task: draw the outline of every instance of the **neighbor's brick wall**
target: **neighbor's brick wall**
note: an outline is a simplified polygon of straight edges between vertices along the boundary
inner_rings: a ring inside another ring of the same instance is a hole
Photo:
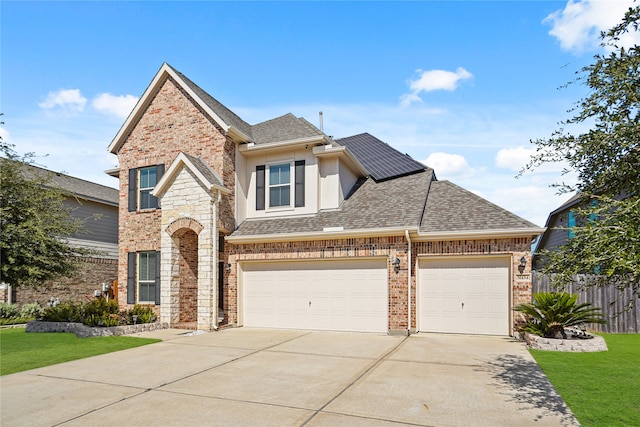
[[[15,302],[20,305],[27,303],[38,302],[43,307],[47,305],[51,297],[57,298],[61,301],[87,301],[94,298],[94,290],[102,290],[102,283],[108,283],[111,285],[117,276],[118,264],[117,260],[97,258],[80,258],[79,269],[73,275],[56,280],[47,282],[42,286],[38,288],[19,288],[15,290],[16,298]]]
[[[237,324],[238,290],[238,262],[258,260],[325,259],[331,259],[367,257],[387,257],[389,296],[388,326],[390,331],[397,330],[404,330],[408,329],[407,316],[408,307],[407,300],[408,264],[407,243],[403,235],[389,237],[342,239],[314,241],[245,244],[241,245],[226,243],[225,254],[231,264],[231,269],[225,276],[225,314],[230,324]],[[413,243],[412,250],[411,286],[412,290],[412,330],[416,324],[416,279],[417,259],[421,257],[450,255],[490,255],[503,254],[511,257],[513,265],[511,282],[513,291],[513,305],[530,301],[531,291],[530,238],[511,238],[509,239],[498,239],[420,242]],[[528,260],[524,275],[530,277],[526,280],[518,279],[520,274],[518,270],[519,260],[524,255]],[[400,259],[400,271],[396,273],[391,263],[396,257]]]
[[[203,159],[222,177],[224,184],[233,193],[223,196],[219,206],[219,227],[229,230],[235,229],[234,211],[235,197],[233,192],[235,187],[235,144],[213,120],[209,119],[188,95],[170,77],[155,95],[145,113],[130,134],[118,153],[120,167],[119,252],[118,278],[119,282],[119,299],[122,305],[126,303],[127,264],[127,252],[133,252],[160,249],[161,227],[161,210],[155,210],[139,212],[128,212],[128,169],[164,164],[166,171],[180,151]]]

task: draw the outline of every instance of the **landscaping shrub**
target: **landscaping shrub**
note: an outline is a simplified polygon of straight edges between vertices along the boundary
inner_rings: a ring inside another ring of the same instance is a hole
[[[33,303],[24,304],[21,308],[20,312],[20,316],[24,318],[31,318],[35,319],[39,318],[44,314],[44,310],[37,301]]]
[[[150,323],[155,322],[157,318],[153,311],[152,307],[147,305],[136,305],[130,310],[119,311],[118,301],[112,300],[107,301],[104,297],[99,297],[85,303],[76,303],[69,301],[60,303],[56,306],[51,306],[46,308],[42,317],[44,321],[59,322],[73,322],[82,323],[88,326],[114,326],[131,324]]]
[[[150,305],[141,305],[137,304],[130,310],[126,311],[125,315],[128,324],[151,323],[155,322],[157,318]],[[135,315],[138,318],[134,318]]]
[[[83,323],[83,304],[70,301],[64,301],[66,302],[61,302],[55,306],[49,306],[45,308],[43,315],[43,320],[53,322],[74,322]]]
[[[605,323],[601,309],[592,307],[592,303],[577,304],[578,294],[570,295],[566,293],[540,292],[533,295],[534,302],[529,304],[521,304],[513,309],[526,315],[526,323],[520,328],[522,332],[527,332],[547,338],[567,338],[563,328],[589,323],[597,323],[601,324]]]
[[[18,317],[19,313],[19,310],[16,304],[9,304],[4,302],[0,302],[0,318],[6,319]]]

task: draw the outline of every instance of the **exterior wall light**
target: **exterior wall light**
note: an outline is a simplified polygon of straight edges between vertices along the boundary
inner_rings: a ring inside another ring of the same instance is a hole
[[[397,274],[399,272],[400,268],[400,262],[401,262],[399,258],[396,258],[394,262],[393,261],[394,270]]]

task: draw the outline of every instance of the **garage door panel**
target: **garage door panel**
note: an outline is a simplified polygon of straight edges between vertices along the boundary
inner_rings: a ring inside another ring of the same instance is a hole
[[[372,260],[275,262],[271,263],[249,263],[243,264],[242,286],[243,290],[243,320],[245,325],[289,328],[383,332],[387,332],[387,287],[386,260]]]
[[[510,258],[443,258],[441,259],[419,259],[419,289],[418,293],[419,303],[418,327],[422,331],[450,333],[462,333],[504,335],[509,333],[509,271]]]

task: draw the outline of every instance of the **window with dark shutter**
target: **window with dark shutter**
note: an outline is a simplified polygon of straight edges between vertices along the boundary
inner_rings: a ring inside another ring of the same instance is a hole
[[[256,166],[256,210],[265,210],[265,165]]]
[[[295,161],[295,207],[305,207],[305,160]]]
[[[136,259],[137,255],[134,251],[127,254],[127,304],[136,304]]]

